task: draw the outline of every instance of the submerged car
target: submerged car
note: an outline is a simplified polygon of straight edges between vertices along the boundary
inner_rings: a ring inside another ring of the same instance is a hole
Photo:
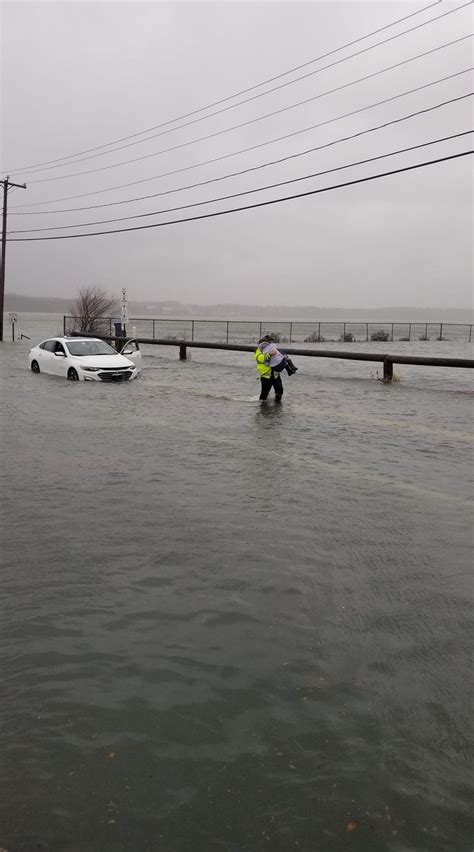
[[[109,382],[126,381],[136,378],[141,369],[141,355],[138,345],[135,341],[127,341],[120,354],[104,341],[97,338],[63,337],[56,337],[45,340],[31,350],[28,357],[30,368],[35,373],[46,373],[60,376],[72,381],[98,381]]]

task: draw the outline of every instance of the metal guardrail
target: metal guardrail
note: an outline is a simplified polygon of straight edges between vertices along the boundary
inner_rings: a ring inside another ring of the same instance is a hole
[[[332,342],[387,342],[420,340],[457,341],[472,342],[472,324],[433,322],[400,322],[314,321],[262,321],[203,319],[138,318],[129,319],[128,332],[134,327],[138,335],[162,338],[166,337],[194,341],[198,340],[231,343],[255,342],[267,333],[275,334],[279,342],[284,344],[311,342],[317,343]],[[114,324],[119,318],[108,317],[103,320],[102,333],[112,336],[114,332]],[[81,318],[69,316],[63,316],[64,333],[72,331]]]
[[[304,349],[284,346],[284,352],[288,354],[308,357],[378,362],[383,364],[383,380],[388,383],[393,380],[393,364],[403,364],[457,368],[474,368],[474,359],[413,356],[400,354],[373,353]],[[187,348],[200,348],[204,349],[251,352],[255,351],[255,345],[248,345],[197,341],[175,340],[137,337],[129,338],[87,334],[76,332],[74,336],[96,337],[119,344],[120,352],[131,338],[139,344],[147,345],[170,346],[179,347],[179,360],[187,360]]]

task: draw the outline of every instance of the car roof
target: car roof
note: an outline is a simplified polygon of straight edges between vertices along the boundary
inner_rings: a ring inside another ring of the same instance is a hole
[[[44,342],[52,340],[60,342],[65,342],[65,343],[73,341],[82,342],[91,341],[100,342],[104,342],[99,338],[88,337],[82,338],[78,337],[74,336],[75,337],[61,336],[46,338],[41,342]]]
[[[65,336],[67,337],[57,338],[66,341],[67,342],[73,341],[84,342],[94,341],[95,342],[105,342],[98,338],[90,337],[86,337],[82,338],[77,336],[69,337]]]

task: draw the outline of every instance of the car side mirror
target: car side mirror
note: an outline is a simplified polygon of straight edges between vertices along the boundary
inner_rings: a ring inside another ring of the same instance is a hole
[[[64,352],[59,351],[55,351],[55,356],[60,357],[66,357]]]
[[[133,350],[129,349],[125,350],[120,354],[127,355],[134,355]]]

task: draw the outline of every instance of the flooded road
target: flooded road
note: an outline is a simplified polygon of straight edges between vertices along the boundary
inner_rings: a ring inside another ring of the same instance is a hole
[[[396,366],[401,381],[389,387],[374,379],[376,364],[300,359],[298,375],[286,380],[283,405],[259,405],[255,366],[247,354],[193,351],[191,361],[179,363],[176,349],[146,350],[142,378],[124,387],[68,382],[27,371],[27,344],[4,344],[0,353],[2,502],[3,524],[0,584],[1,685],[0,720],[0,847],[13,852],[262,852],[337,852],[348,849],[358,852],[470,852],[472,845],[470,759],[472,587],[472,381],[468,371]],[[403,352],[473,357],[467,344],[403,344]]]

